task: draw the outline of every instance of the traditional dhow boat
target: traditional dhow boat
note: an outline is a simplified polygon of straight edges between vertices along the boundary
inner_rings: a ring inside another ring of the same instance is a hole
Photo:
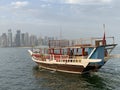
[[[102,67],[110,58],[110,54],[117,44],[114,43],[114,37],[105,37],[105,33],[103,38],[89,38],[85,39],[71,40],[50,40],[48,43],[48,47],[31,50],[28,50],[31,56],[33,61],[37,63],[40,68],[42,68],[57,71],[71,73],[81,74],[84,73],[91,71],[96,71]]]

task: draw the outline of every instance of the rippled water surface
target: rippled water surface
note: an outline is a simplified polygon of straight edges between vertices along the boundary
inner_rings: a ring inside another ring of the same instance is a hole
[[[118,58],[110,59],[97,73],[93,73],[84,75],[79,75],[63,73],[50,71],[42,69],[40,70],[37,68],[36,63],[35,63],[31,60],[30,56],[25,48],[0,48],[0,90],[120,90],[120,59]],[[115,53],[120,53],[120,48],[118,47],[112,52]]]

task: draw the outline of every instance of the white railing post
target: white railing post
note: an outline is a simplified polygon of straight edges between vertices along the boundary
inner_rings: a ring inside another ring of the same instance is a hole
[[[53,60],[55,60],[54,57],[54,53],[53,56]]]
[[[60,56],[60,61],[59,59],[60,63],[62,61],[61,54]]]

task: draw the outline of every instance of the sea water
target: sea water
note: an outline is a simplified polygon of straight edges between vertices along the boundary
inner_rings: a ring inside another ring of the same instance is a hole
[[[37,64],[31,60],[31,58],[28,52],[26,51],[29,49],[25,48],[0,48],[0,90],[120,90],[120,58],[113,58],[108,61],[98,72],[94,73],[87,74],[81,75],[71,74],[56,72],[42,69],[38,69]],[[113,52],[113,54],[120,53],[120,47],[117,47]]]

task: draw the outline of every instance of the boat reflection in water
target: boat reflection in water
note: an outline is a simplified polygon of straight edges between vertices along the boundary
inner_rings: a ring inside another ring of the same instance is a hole
[[[94,73],[90,74],[83,74],[85,75],[81,74],[82,75],[76,74],[72,74],[60,72],[55,72],[43,69],[39,69],[33,68],[33,75],[35,76],[37,84],[42,88],[45,89],[43,88],[47,88],[44,90],[69,90],[67,89],[72,90],[106,90],[110,88],[108,86],[107,88],[104,80],[104,79],[98,75],[92,74]]]

